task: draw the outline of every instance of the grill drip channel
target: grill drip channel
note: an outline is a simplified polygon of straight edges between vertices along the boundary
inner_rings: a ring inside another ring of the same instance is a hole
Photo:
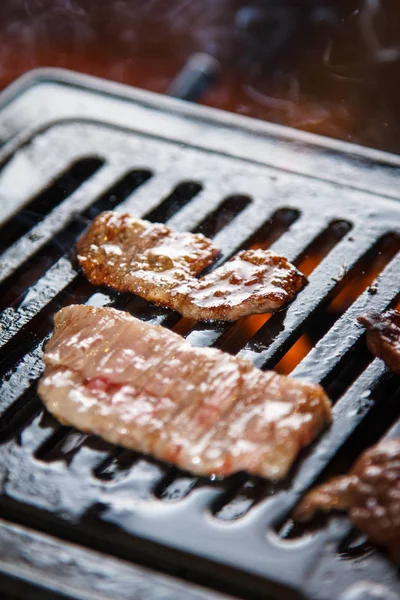
[[[17,149],[5,165],[8,179],[23,176],[16,158],[28,152],[35,168],[39,168],[44,145],[66,148],[64,169],[42,173],[42,188],[31,198],[28,193],[23,207],[3,225],[1,266],[0,363],[3,378],[0,387],[0,470],[2,511],[21,522],[91,546],[201,582],[246,597],[299,597],[300,592],[325,599],[324,589],[318,591],[310,569],[325,547],[323,559],[339,582],[343,569],[337,556],[347,554],[348,560],[368,554],[368,572],[360,569],[356,577],[372,578],[383,573],[391,586],[397,586],[395,568],[376,550],[371,550],[350,527],[346,518],[328,518],[300,531],[290,521],[290,511],[309,486],[329,474],[345,471],[359,453],[382,437],[399,421],[399,380],[367,352],[363,330],[355,318],[367,309],[383,310],[399,302],[400,262],[399,205],[385,198],[379,199],[354,189],[243,160],[129,132],[103,124],[73,123],[54,124]],[[335,424],[310,448],[304,451],[287,479],[279,485],[240,473],[221,481],[198,478],[150,458],[111,445],[58,424],[42,407],[36,395],[36,384],[42,370],[41,350],[52,329],[52,315],[62,307],[75,302],[125,309],[145,321],[174,329],[195,345],[217,347],[247,357],[260,368],[272,368],[324,384],[334,403]],[[130,295],[92,287],[79,272],[73,251],[77,237],[100,210],[129,210],[139,216],[212,237],[222,251],[221,263],[241,248],[262,247],[282,252],[309,276],[309,284],[289,307],[270,317],[259,315],[231,323],[195,323]]]

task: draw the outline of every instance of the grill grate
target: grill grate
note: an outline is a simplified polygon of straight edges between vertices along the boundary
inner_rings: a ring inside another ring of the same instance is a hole
[[[183,147],[175,141],[106,123],[77,120],[50,124],[3,153],[0,193],[5,184],[15,212],[1,228],[4,250],[0,260],[0,366],[2,377],[0,388],[0,507],[27,523],[93,546],[194,579],[208,577],[209,584],[249,596],[250,585],[254,596],[296,597],[294,589],[316,598],[332,598],[332,590],[317,587],[317,576],[310,575],[314,564],[319,574],[331,567],[338,593],[357,579],[383,577],[389,587],[399,590],[394,567],[376,551],[365,556],[365,569],[353,574],[336,558],[349,544],[358,547],[346,518],[330,518],[311,535],[297,534],[287,517],[304,490],[327,473],[348,469],[351,459],[345,449],[356,448],[358,453],[384,435],[398,418],[398,379],[366,351],[363,330],[356,322],[357,315],[370,308],[383,310],[399,301],[400,262],[399,205],[389,198],[375,196],[349,185],[295,172],[289,162],[285,170],[198,147],[193,140]],[[123,308],[143,320],[173,328],[197,346],[214,345],[245,356],[260,368],[274,368],[304,334],[323,322],[321,331],[292,374],[324,384],[334,401],[334,424],[310,450],[304,451],[286,482],[278,485],[239,473],[220,482],[195,478],[169,466],[59,425],[42,407],[36,395],[36,382],[42,370],[41,348],[51,332],[53,312],[74,301]],[[77,237],[95,215],[108,208],[127,210],[150,220],[164,222],[179,230],[203,231],[222,249],[222,262],[239,249],[257,245],[281,252],[309,273],[309,283],[291,306],[267,319],[260,316],[243,319],[236,324],[218,323],[197,324],[135,297],[92,287],[77,270],[73,248]],[[358,285],[344,312],[328,312],[343,291],[355,285],[364,269],[372,273],[373,285]],[[33,186],[18,183],[30,174]],[[242,130],[243,139],[248,143],[249,134]]]

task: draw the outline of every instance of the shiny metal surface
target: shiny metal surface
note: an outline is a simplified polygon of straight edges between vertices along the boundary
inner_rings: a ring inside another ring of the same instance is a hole
[[[398,158],[173,100],[70,74],[45,71],[17,83],[1,98],[0,131],[11,140],[1,152],[0,197],[6,212],[0,234],[3,252],[0,258],[0,364],[2,379],[0,386],[0,507],[5,517],[88,547],[104,549],[107,553],[244,597],[334,599],[372,572],[391,592],[399,590],[397,571],[382,554],[361,548],[355,553],[346,546],[350,526],[346,518],[332,518],[319,529],[291,539],[290,511],[304,491],[327,471],[345,469],[353,453],[361,449],[369,438],[379,438],[398,418],[398,383],[381,362],[366,353],[362,329],[356,322],[357,315],[372,307],[380,311],[397,302],[400,288]],[[261,368],[276,366],[307,330],[312,333],[329,314],[323,311],[382,254],[383,260],[373,272],[374,282],[356,292],[349,305],[328,320],[292,374],[323,383],[334,402],[334,424],[309,451],[304,453],[283,486],[240,475],[220,481],[201,480],[135,453],[130,453],[61,426],[44,411],[36,395],[36,382],[42,370],[41,348],[52,328],[52,314],[62,306],[74,302],[121,307],[143,320],[179,330],[193,345],[212,345],[243,354]],[[240,248],[261,244],[283,253],[301,268],[311,256],[317,261],[310,269],[309,284],[290,306],[250,331],[248,322],[187,324],[175,313],[155,307],[138,298],[92,287],[78,271],[73,249],[78,235],[99,211],[116,208],[155,221],[165,221],[178,230],[203,231],[222,249],[222,262]],[[75,188],[63,177],[74,169]]]

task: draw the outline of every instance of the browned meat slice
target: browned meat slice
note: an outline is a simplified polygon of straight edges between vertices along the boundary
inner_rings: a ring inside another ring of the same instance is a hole
[[[120,291],[128,291],[165,306],[171,306],[170,291],[183,282],[188,282],[213,262],[219,254],[219,250],[206,238],[200,234],[174,232],[164,224],[155,224],[135,218],[128,214],[121,214],[109,211],[101,213],[93,222],[88,231],[83,234],[77,245],[78,259],[85,274],[92,284],[109,286]]]
[[[127,314],[110,308],[96,308],[85,306],[69,306],[55,314],[55,332],[44,350],[45,372],[39,384],[39,393],[46,406],[59,420],[129,448],[145,451],[195,473],[226,475],[241,470],[276,479],[284,477],[302,447],[310,443],[330,419],[330,404],[320,386],[300,382],[272,373],[263,373],[244,360],[215,349],[191,347],[189,343],[178,335],[162,327],[146,324]]]
[[[392,558],[396,563],[400,565],[400,438],[385,440],[363,453],[357,461],[348,475],[336,477],[310,491],[304,498],[295,512],[295,519],[300,520],[309,520],[317,510],[349,510],[349,514],[355,525],[367,534],[377,544],[387,547]]]
[[[273,312],[292,300],[305,285],[307,281],[306,277],[298,270],[284,257],[269,251],[259,249],[242,251],[224,264],[188,287],[184,285],[177,289],[178,309],[184,316],[198,320],[216,319],[233,321],[247,315],[258,313]]]
[[[367,328],[367,342],[369,350],[375,355],[385,361],[389,368],[395,372],[400,374],[400,312],[396,310],[389,310],[382,314],[376,312],[366,313],[358,318],[359,322]]]
[[[293,299],[306,283],[307,278],[283,257],[272,252],[263,250],[249,250],[240,252],[225,264],[201,279],[196,279],[197,275],[213,262],[219,252],[208,239],[199,234],[174,232],[164,225],[151,223],[134,218],[130,215],[105,212],[96,218],[89,229],[78,242],[78,258],[85,274],[91,282],[97,285],[106,285],[121,291],[130,291],[152,302],[172,308],[185,316],[198,320],[218,319],[231,321],[250,314],[275,311]]]

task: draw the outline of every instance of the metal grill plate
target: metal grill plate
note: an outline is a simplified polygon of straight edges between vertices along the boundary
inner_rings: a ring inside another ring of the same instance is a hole
[[[1,508],[7,516],[77,542],[199,581],[247,596],[337,598],[358,579],[379,578],[390,594],[400,589],[395,568],[379,553],[358,557],[357,570],[348,568],[349,561],[338,560],[338,547],[350,530],[347,519],[332,519],[315,533],[290,542],[278,535],[277,529],[305,489],[317,479],[343,446],[355,440],[362,446],[356,430],[375,415],[382,416],[378,438],[398,418],[396,381],[379,361],[362,355],[361,365],[353,363],[364,341],[355,317],[369,307],[383,310],[397,299],[400,280],[400,255],[391,256],[374,285],[374,293],[366,289],[298,365],[294,374],[331,386],[347,361],[352,368],[347,388],[336,396],[333,427],[301,459],[284,485],[274,486],[239,475],[222,482],[198,480],[160,463],[116,449],[100,441],[63,428],[42,411],[34,389],[42,369],[41,356],[43,342],[52,330],[51,317],[61,306],[75,301],[121,307],[145,320],[173,327],[180,316],[151,306],[141,300],[91,287],[77,271],[72,249],[77,236],[95,212],[110,206],[142,216],[162,214],[175,229],[195,231],[209,226],[217,232],[214,240],[225,258],[252,241],[256,231],[268,224],[273,248],[295,261],[304,257],[315,239],[326,236],[336,222],[346,225],[309,278],[310,283],[287,310],[272,317],[240,350],[259,367],[273,366],[295,342],[323,305],[337,294],[363,259],[371,260],[381,237],[398,232],[400,209],[396,180],[399,158],[238,117],[71,74],[41,72],[9,88],[0,111],[0,132],[11,139],[1,156],[0,194],[9,228],[24,219],[25,234],[6,248],[0,259],[0,277],[3,300],[0,341],[3,380],[0,389],[2,444],[0,448]],[[41,191],[47,189],[76,162],[88,158],[103,162],[77,189],[55,207],[40,200]],[[196,345],[223,344],[232,324],[194,325],[185,334]],[[215,225],[221,203],[239,195],[249,199],[221,229]],[[248,508],[228,520],[217,517],[224,507],[233,505],[241,497]],[[130,191],[118,192],[128,176],[137,178]],[[322,584],[321,574],[331,565],[331,582]],[[274,236],[278,213],[287,219]],[[41,206],[41,214],[23,208]]]

